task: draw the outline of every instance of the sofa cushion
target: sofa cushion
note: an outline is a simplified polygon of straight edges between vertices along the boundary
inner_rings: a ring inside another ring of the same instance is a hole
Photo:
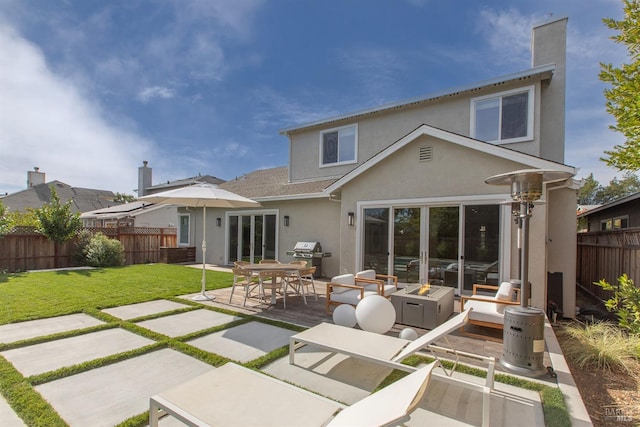
[[[334,276],[331,280],[332,283],[344,284],[347,285],[355,285],[355,276],[352,274],[344,274],[342,275]],[[349,288],[336,286],[332,286],[332,293],[339,293],[348,291],[353,289]]]
[[[367,270],[366,270],[358,272],[355,277],[359,278],[372,279],[376,279],[376,274],[375,270],[371,269]]]
[[[506,304],[499,304],[492,302],[468,300],[464,302],[464,309],[472,308],[469,317],[472,320],[498,324],[504,324],[504,318],[503,311]]]
[[[332,292],[330,295],[330,300],[333,302],[344,303],[352,305],[357,305],[361,298],[361,292],[358,290],[343,288],[348,290],[340,292]],[[364,291],[364,297],[373,295],[377,295],[377,292]]]
[[[513,287],[512,283],[508,282],[504,281],[506,282],[502,282],[495,296],[496,300],[503,301],[512,301]]]
[[[383,285],[383,290],[384,296],[389,296],[393,293],[397,291],[396,287],[392,285]],[[378,285],[374,284],[368,284],[364,286],[365,290],[365,291],[369,291],[377,293],[378,291]]]

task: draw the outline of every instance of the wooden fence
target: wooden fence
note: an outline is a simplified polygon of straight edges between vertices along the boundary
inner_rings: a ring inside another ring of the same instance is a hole
[[[608,292],[604,292],[601,288],[592,283],[604,279],[615,286],[618,277],[625,273],[633,280],[636,286],[640,286],[640,229],[623,230],[581,233],[577,234],[577,282],[593,294],[604,299],[609,298]]]
[[[18,228],[9,234],[0,236],[0,271],[16,272],[30,270],[71,267],[76,265],[75,255],[77,243],[74,239],[62,244],[56,245],[48,239],[31,228]],[[128,265],[155,262],[160,262],[160,252],[162,247],[177,247],[177,236],[175,228],[118,227],[120,228],[87,228],[93,232],[101,232],[111,238],[117,239],[123,243],[125,254],[125,264]]]

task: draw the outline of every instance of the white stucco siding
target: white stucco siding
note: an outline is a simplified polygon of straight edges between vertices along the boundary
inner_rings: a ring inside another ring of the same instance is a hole
[[[525,79],[523,81],[506,83],[497,87],[489,87],[463,94],[456,94],[413,106],[409,105],[397,109],[354,118],[328,124],[290,134],[290,175],[292,181],[319,178],[342,176],[423,124],[427,124],[444,130],[465,136],[470,136],[471,99],[477,97],[529,86],[534,86],[534,123],[533,140],[505,145],[508,147],[537,157],[540,150],[539,136],[540,130],[540,81]],[[328,167],[320,167],[320,131],[348,125],[358,125],[358,146],[357,163]]]

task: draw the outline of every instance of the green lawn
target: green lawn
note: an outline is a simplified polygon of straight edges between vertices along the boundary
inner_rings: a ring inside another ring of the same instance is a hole
[[[80,312],[87,309],[100,309],[199,292],[201,288],[202,270],[178,265],[155,264],[101,269],[9,274],[0,274],[0,324],[22,321]],[[207,289],[215,289],[231,286],[233,278],[231,274],[207,270],[206,275]]]

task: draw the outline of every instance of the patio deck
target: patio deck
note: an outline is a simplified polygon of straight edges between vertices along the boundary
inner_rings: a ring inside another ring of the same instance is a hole
[[[307,298],[307,304],[298,296],[287,297],[287,308],[284,309],[282,301],[279,297],[276,305],[266,304],[257,299],[248,299],[246,307],[242,306],[244,296],[242,292],[237,290],[230,304],[231,287],[206,292],[215,297],[215,301],[202,302],[204,304],[270,319],[281,321],[305,327],[311,327],[323,322],[333,322],[332,315],[325,312],[327,279],[316,279],[315,283],[318,296],[317,302],[313,296]],[[544,366],[552,367],[557,377],[546,375],[536,378],[522,377],[528,380],[542,382],[550,386],[557,386],[563,394],[573,426],[593,426],[590,418],[577,388],[551,325],[547,323],[544,331],[545,341]],[[475,335],[471,336],[457,331],[448,336],[449,345],[457,350],[487,356],[493,356],[498,361],[502,355],[502,331],[469,325],[464,329]],[[386,334],[396,336],[406,325],[397,324]],[[461,362],[484,368],[483,362],[472,359],[461,359]],[[506,373],[512,376],[519,376],[505,369],[496,362],[496,371]],[[229,269],[207,264],[208,269],[230,271]],[[454,314],[460,312],[459,298],[454,303]],[[420,336],[428,331],[412,327]],[[188,299],[196,294],[182,296]],[[447,343],[436,343],[447,347]],[[200,264],[192,267],[203,268]]]

